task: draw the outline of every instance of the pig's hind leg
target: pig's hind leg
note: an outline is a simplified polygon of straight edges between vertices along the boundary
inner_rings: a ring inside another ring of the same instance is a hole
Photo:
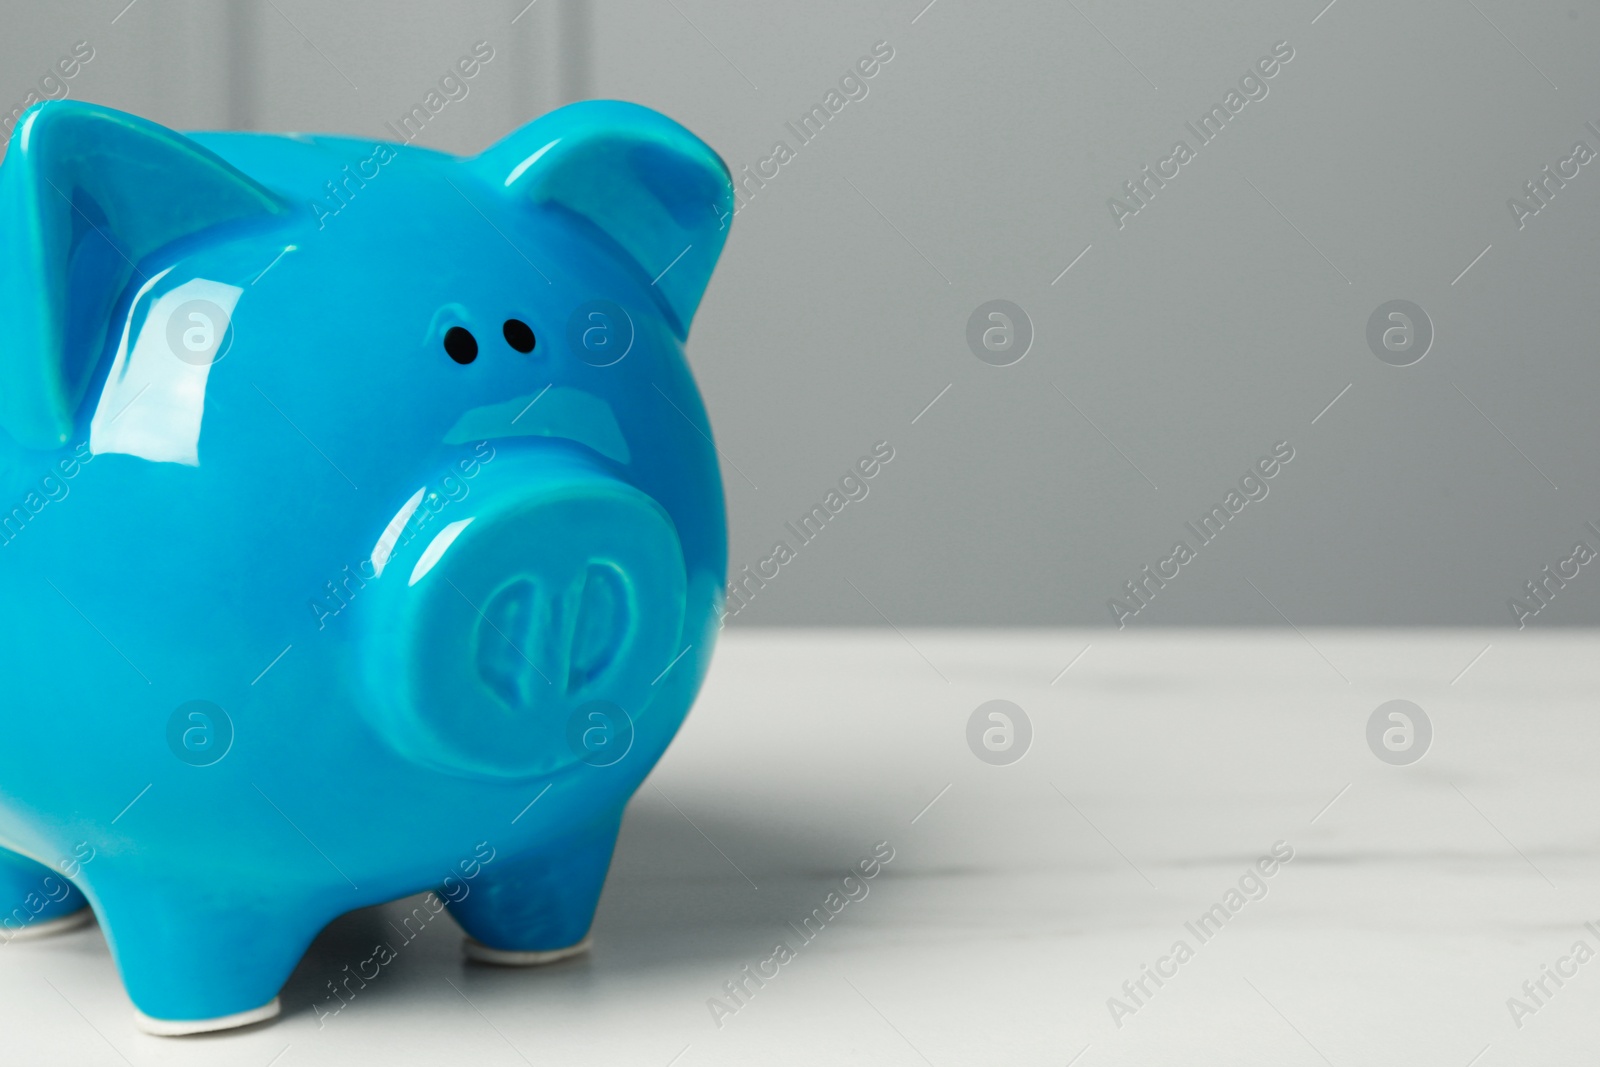
[[[507,966],[529,966],[555,962],[584,952],[590,945],[589,932],[615,845],[620,822],[620,813],[560,841],[485,865],[478,877],[455,890],[456,900],[448,904],[452,914],[468,935],[464,948],[469,960]]]
[[[66,877],[48,867],[8,850],[0,849],[0,943],[46,936],[84,925],[92,918],[86,898]]]

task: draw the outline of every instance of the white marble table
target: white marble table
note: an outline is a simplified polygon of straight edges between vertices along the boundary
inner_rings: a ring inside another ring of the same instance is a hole
[[[529,972],[465,965],[455,927],[439,919],[335,1017],[317,1020],[326,982],[383,936],[384,908],[346,916],[324,932],[286,988],[280,1021],[232,1034],[175,1040],[139,1034],[97,928],[0,948],[0,1060],[9,1064],[648,1064],[1077,1064],[1081,1067],[1167,1063],[1483,1065],[1578,1062],[1600,1032],[1600,960],[1572,960],[1575,941],[1599,952],[1600,852],[1600,658],[1593,632],[1155,631],[755,631],[730,632],[691,720],[630,810],[588,957]],[[1401,697],[1422,706],[1435,729],[1429,752],[1409,767],[1385,764],[1367,747],[1366,722],[1378,704]],[[982,763],[965,740],[972,710],[992,698],[1016,702],[1034,725],[1030,751],[1008,767]],[[881,840],[895,856],[808,944],[793,930]],[[769,958],[781,938],[795,953],[738,1005],[723,986]],[[1277,841],[1294,856],[1233,900],[1226,894]],[[1203,941],[1189,927],[1217,903],[1229,917]],[[1170,952],[1181,939],[1193,953],[1180,964]],[[1555,984],[1544,965],[1575,973]],[[1145,964],[1168,973],[1157,987]]]

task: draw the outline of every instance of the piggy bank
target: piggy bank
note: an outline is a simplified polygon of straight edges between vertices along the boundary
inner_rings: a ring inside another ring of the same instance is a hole
[[[466,934],[469,957],[503,965],[547,962],[583,950],[625,806],[684,719],[709,665],[726,568],[726,527],[716,448],[682,347],[732,218],[732,183],[720,158],[681,126],[639,105],[590,101],[548,113],[471,159],[404,144],[305,135],[183,134],[115,110],[62,100],[33,107],[16,126],[0,174],[0,596],[7,738],[0,756],[0,938],[98,917],[143,1028],[164,1035],[223,1029],[276,1015],[280,987],[321,927],[343,912],[433,889],[416,922],[447,906]]]

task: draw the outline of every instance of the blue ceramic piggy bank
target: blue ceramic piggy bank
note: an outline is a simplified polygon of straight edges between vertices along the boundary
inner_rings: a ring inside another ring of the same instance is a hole
[[[469,935],[468,955],[500,964],[545,962],[583,949],[625,805],[680,726],[709,665],[726,564],[725,514],[715,448],[682,345],[725,239],[733,201],[727,169],[707,145],[654,111],[617,101],[576,104],[536,120],[474,158],[339,137],[178,133],[118,111],[63,100],[34,107],[17,125],[0,171],[0,591],[6,732],[0,755],[0,937],[98,916],[142,1025],[157,1034],[208,1031],[271,1017],[281,985],[321,927],[343,912],[434,888]]]

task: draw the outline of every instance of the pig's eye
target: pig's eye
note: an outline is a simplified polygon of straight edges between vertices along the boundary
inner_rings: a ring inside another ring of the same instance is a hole
[[[526,323],[516,319],[509,319],[504,323],[503,330],[504,336],[508,344],[517,351],[525,354],[534,351],[536,340],[533,330]]]
[[[478,345],[472,333],[464,327],[457,326],[449,329],[446,333],[443,341],[446,352],[457,363],[465,365],[474,361],[478,353]]]

